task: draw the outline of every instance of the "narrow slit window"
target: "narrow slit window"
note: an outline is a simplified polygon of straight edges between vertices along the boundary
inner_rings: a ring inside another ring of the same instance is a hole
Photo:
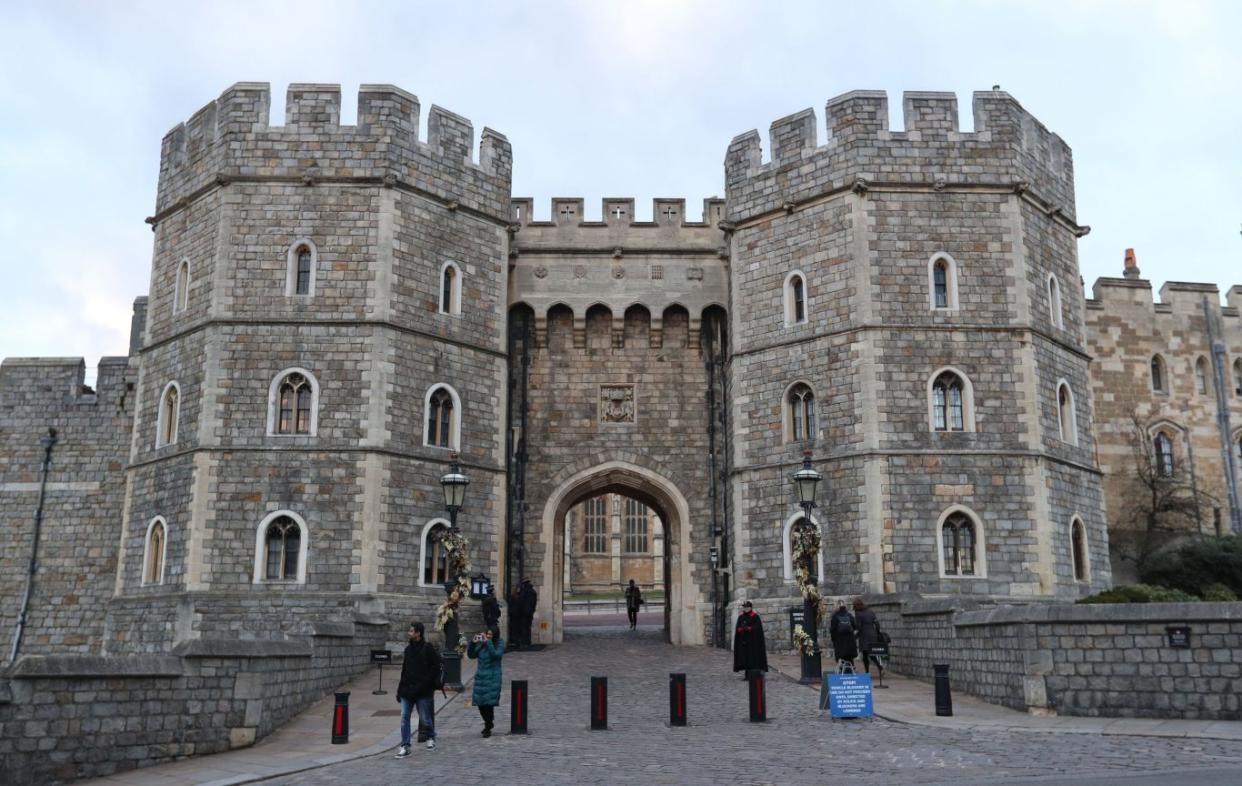
[[[295,295],[309,295],[312,277],[312,264],[313,256],[309,248],[301,245],[296,252],[296,270]]]

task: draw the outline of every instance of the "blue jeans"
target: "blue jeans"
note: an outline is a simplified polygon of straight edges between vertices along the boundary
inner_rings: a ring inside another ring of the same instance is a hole
[[[412,700],[406,699],[401,699],[401,722],[400,726],[401,738],[401,745],[409,747],[411,743],[411,715],[416,709],[419,719],[418,730],[420,738],[432,739],[436,737],[434,726],[434,696]]]

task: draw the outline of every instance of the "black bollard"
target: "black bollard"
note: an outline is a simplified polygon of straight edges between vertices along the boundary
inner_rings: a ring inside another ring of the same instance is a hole
[[[760,669],[747,670],[750,722],[766,722],[766,702],[764,673]]]
[[[590,730],[607,730],[607,720],[607,677],[591,677],[591,713]]]
[[[350,692],[336,692],[335,697],[335,703],[333,715],[331,744],[346,744],[349,740],[349,726],[348,705]]]
[[[528,682],[524,680],[513,680],[511,684],[511,725],[510,734],[526,734],[528,730]]]
[[[949,665],[945,664],[933,664],[934,676],[935,706],[935,716],[953,716],[951,692],[949,677]]]
[[[670,678],[670,726],[687,726],[686,688],[686,675],[682,673],[671,673]]]

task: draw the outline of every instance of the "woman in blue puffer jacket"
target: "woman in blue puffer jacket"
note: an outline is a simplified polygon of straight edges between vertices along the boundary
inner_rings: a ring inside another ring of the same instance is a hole
[[[502,669],[501,664],[504,651],[504,644],[499,635],[499,628],[493,625],[473,640],[468,646],[467,657],[479,660],[474,679],[472,701],[478,708],[484,723],[482,735],[485,739],[491,736],[494,723],[494,711],[499,702],[502,682]]]

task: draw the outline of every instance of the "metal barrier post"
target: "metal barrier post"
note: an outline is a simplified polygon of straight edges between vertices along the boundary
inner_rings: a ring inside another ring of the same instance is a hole
[[[953,714],[949,672],[950,666],[946,664],[933,664],[934,676],[935,706],[935,716],[952,716]]]
[[[528,682],[524,680],[512,680],[511,685],[511,725],[510,734],[528,734]]]
[[[685,673],[671,673],[670,678],[670,726],[687,726],[686,677]]]
[[[591,711],[590,730],[607,730],[607,677],[591,677]]]
[[[336,692],[335,697],[335,703],[333,715],[331,739],[331,744],[346,744],[349,740],[349,726],[348,705],[350,692]]]
[[[766,700],[764,674],[760,669],[747,670],[747,679],[748,685],[750,722],[766,722]]]

